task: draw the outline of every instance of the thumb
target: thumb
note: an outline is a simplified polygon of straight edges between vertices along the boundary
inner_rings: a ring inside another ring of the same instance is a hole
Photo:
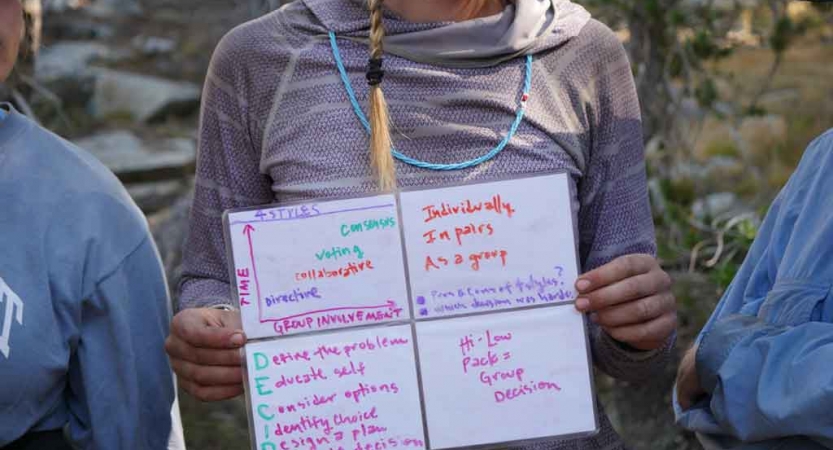
[[[196,308],[182,311],[175,316],[172,325],[172,332],[194,347],[213,349],[230,349],[242,347],[246,340],[245,335],[239,326],[233,326],[239,323],[239,317],[235,323],[234,318],[227,315],[234,313],[208,308]]]

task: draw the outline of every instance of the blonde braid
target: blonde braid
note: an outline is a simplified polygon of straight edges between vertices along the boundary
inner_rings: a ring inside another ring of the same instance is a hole
[[[396,177],[394,160],[392,154],[392,142],[390,130],[390,121],[387,103],[380,85],[381,79],[381,59],[383,55],[383,40],[385,32],[382,20],[383,13],[382,8],[383,0],[367,0],[370,13],[370,66],[368,74],[368,78],[370,85],[369,102],[371,131],[370,146],[371,163],[377,175],[380,187],[384,191],[390,191],[396,188]],[[378,78],[375,82],[371,80],[371,73],[373,69],[375,61]]]

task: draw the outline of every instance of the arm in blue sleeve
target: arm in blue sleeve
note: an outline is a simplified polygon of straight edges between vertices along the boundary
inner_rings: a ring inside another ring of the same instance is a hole
[[[708,411],[721,432],[744,441],[755,441],[803,435],[818,442],[830,442],[833,437],[833,375],[829,362],[833,356],[833,304],[829,301],[833,284],[833,193],[833,180],[829,176],[833,166],[833,132],[821,136],[807,149],[800,165],[773,205],[740,272],[700,336],[696,364],[702,387],[710,394]]]
[[[168,297],[164,276],[155,247],[148,237],[117,266],[103,277],[95,286],[90,296],[84,300],[80,313],[77,347],[70,361],[70,407],[72,412],[69,427],[70,438],[81,447],[93,449],[154,450],[166,448],[171,427],[171,409],[174,397],[171,369],[163,348],[168,331]]]
[[[711,394],[710,408],[715,419],[726,432],[743,441],[755,441],[790,436],[806,436],[820,442],[833,442],[833,373],[830,369],[830,362],[833,358],[833,323],[811,322],[794,327],[769,325],[757,317],[738,315],[730,315],[716,322],[708,334],[703,337],[696,358],[697,369],[704,389]]]

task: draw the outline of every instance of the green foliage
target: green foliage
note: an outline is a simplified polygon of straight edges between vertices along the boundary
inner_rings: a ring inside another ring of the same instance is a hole
[[[711,158],[712,157],[730,157],[735,158],[740,156],[740,151],[733,141],[722,141],[716,141],[707,146],[704,152],[704,156]]]
[[[793,22],[787,15],[777,20],[774,29],[774,31],[769,40],[771,48],[777,53],[783,53],[788,48],[791,41],[794,37],[796,33],[796,28],[793,23]]]
[[[695,90],[695,96],[700,106],[706,108],[710,108],[719,98],[719,94],[715,82],[712,78],[708,77],[701,80]]]
[[[708,30],[700,30],[695,33],[694,37],[689,40],[688,44],[694,56],[701,60],[705,60],[713,58],[720,54],[720,48],[717,44],[712,33]]]
[[[683,207],[689,207],[694,201],[697,195],[695,181],[690,178],[680,178],[674,179],[668,178],[660,181],[661,188],[666,198],[672,200],[674,205],[679,205]]]
[[[725,291],[732,282],[740,267],[739,263],[735,261],[726,259],[728,260],[721,261],[717,266],[713,268],[710,274],[710,278],[712,281],[718,288],[721,293]]]

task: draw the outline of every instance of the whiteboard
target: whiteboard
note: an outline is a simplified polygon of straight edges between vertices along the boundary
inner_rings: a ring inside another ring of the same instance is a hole
[[[246,347],[247,391],[254,449],[291,448],[369,449],[403,447],[442,449],[533,441],[590,434],[598,430],[585,318],[573,308],[578,267],[572,183],[566,173],[383,195],[227,212],[225,222],[234,293],[239,301],[244,329],[250,340]],[[360,435],[325,425],[328,418],[334,423],[336,415],[355,414],[367,421]],[[353,404],[354,394],[369,395],[368,403]],[[332,348],[325,354],[314,355],[320,348]]]
[[[250,339],[348,327],[408,319],[408,300],[396,199],[391,195],[378,196],[232,212],[226,215],[227,240],[231,243],[232,277],[241,312],[243,327]]]
[[[564,436],[594,432],[597,427],[590,366],[584,333],[583,316],[570,306],[559,306],[441,320],[420,322],[416,325],[420,358],[420,365],[429,437],[433,450],[535,439],[557,435]]]
[[[566,174],[552,175],[446,188],[403,192],[400,201],[402,213],[410,283],[413,299],[413,314],[418,318],[442,317],[522,307],[540,304],[558,304],[575,300],[574,282],[578,271],[570,186]]]
[[[247,377],[253,424],[253,442],[258,450],[282,450],[287,448],[354,449],[376,448],[381,445],[406,449],[426,449],[417,378],[414,349],[410,325],[379,327],[303,336],[246,344]]]

